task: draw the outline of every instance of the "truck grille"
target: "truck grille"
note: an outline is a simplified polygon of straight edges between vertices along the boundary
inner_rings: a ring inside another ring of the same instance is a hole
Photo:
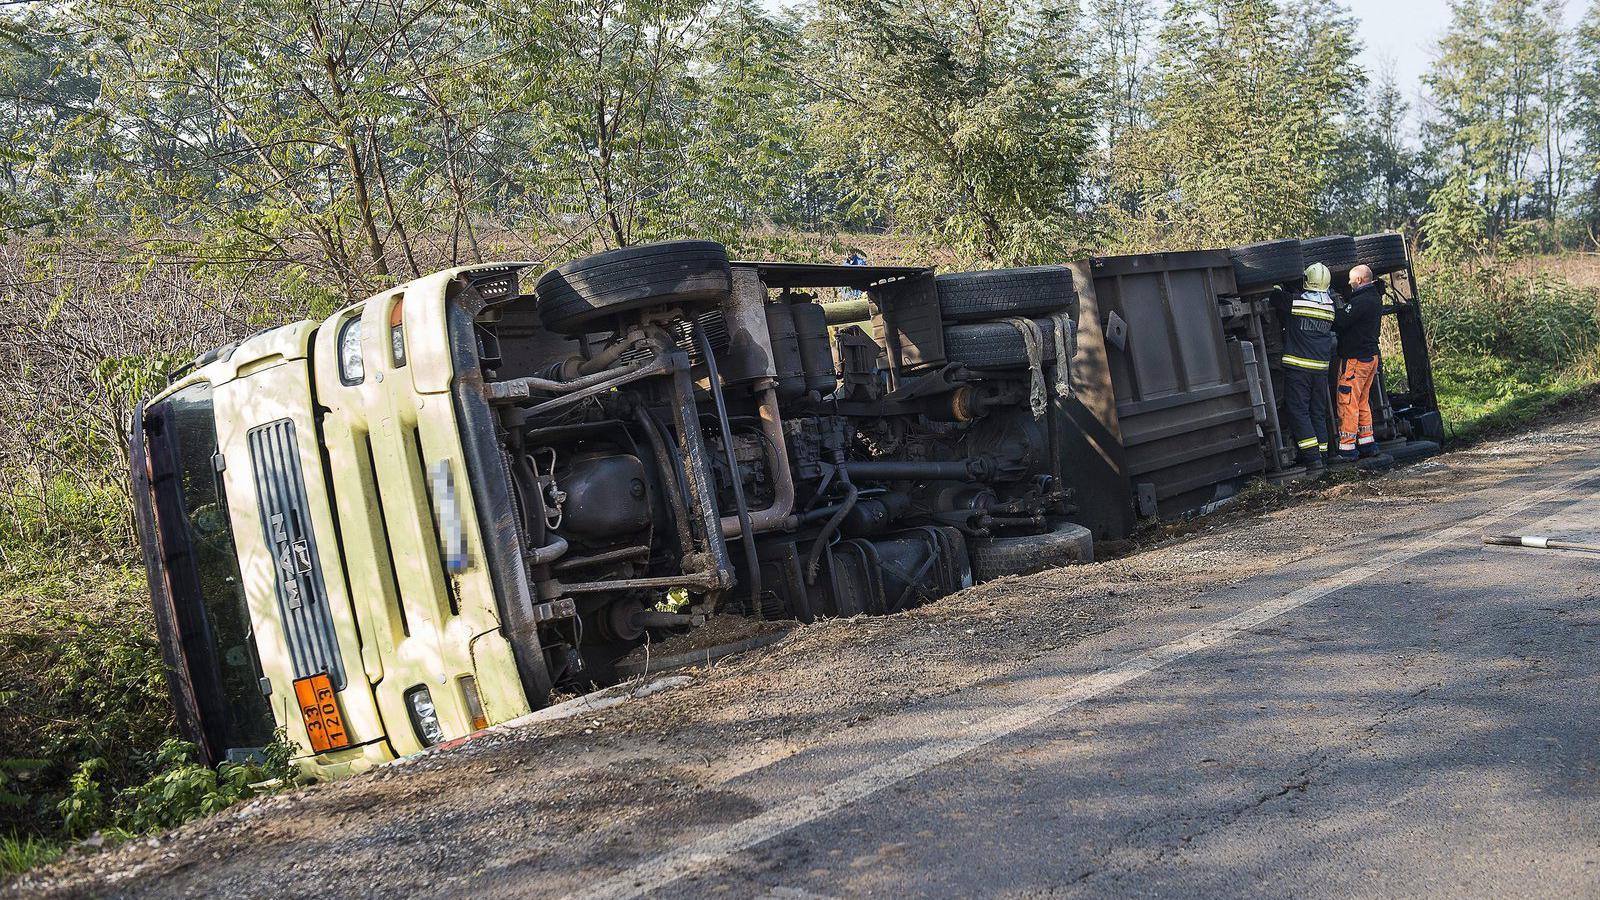
[[[273,556],[278,604],[296,678],[327,672],[336,690],[345,688],[345,676],[313,531],[293,420],[283,419],[250,430],[248,438],[258,502],[266,543]]]

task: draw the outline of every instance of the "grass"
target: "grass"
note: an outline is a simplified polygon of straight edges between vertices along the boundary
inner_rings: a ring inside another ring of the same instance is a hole
[[[1571,279],[1573,261],[1566,258],[1533,258],[1509,262],[1483,261],[1471,266],[1425,267],[1418,274],[1439,402],[1452,442],[1475,442],[1520,428],[1593,395],[1600,380],[1600,285],[1592,279]],[[1404,371],[1391,371],[1399,359],[1392,329],[1385,337],[1386,376],[1393,383],[1404,380]]]
[[[1435,379],[1441,411],[1453,443],[1474,443],[1514,431],[1595,396],[1600,385],[1586,367],[1568,371],[1528,371],[1497,357],[1463,357],[1446,354],[1435,362]]]
[[[57,859],[64,850],[59,844],[29,835],[19,836],[18,835],[0,836],[0,875],[15,875],[37,866],[44,865]]]

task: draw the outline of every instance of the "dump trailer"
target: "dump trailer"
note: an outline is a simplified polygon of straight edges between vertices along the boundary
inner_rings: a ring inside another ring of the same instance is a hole
[[[609,251],[550,268],[524,261],[454,268],[399,286],[316,321],[285,325],[200,355],[134,412],[131,484],[161,644],[180,730],[210,762],[251,757],[282,732],[308,773],[336,777],[461,738],[544,706],[555,690],[578,691],[633,674],[640,646],[697,630],[719,613],[776,621],[891,613],[942,598],[976,581],[1091,560],[1095,541],[1127,538],[1142,516],[1179,517],[1206,509],[1252,477],[1289,471],[1274,387],[1282,334],[1264,294],[1301,277],[1302,245],[1089,259],[1064,265],[940,274],[930,268],[731,261],[718,243],[679,240]],[[1374,388],[1390,443],[1439,433],[1416,292],[1401,245],[1400,266],[1386,268],[1405,349],[1405,389]]]

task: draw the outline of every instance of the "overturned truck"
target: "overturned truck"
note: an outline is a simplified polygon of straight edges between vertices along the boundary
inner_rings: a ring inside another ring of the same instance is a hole
[[[606,252],[547,270],[519,263],[459,268],[417,280],[313,322],[283,326],[202,355],[136,411],[131,450],[133,487],[157,622],[181,729],[211,762],[256,754],[282,728],[310,771],[337,776],[447,742],[544,706],[552,693],[626,677],[638,646],[695,629],[720,612],[776,621],[892,612],[936,600],[977,580],[1091,559],[1094,539],[1123,539],[1141,515],[1186,515],[1224,498],[1245,477],[1286,468],[1271,406],[1271,319],[1226,251],[939,275],[927,268],[731,262],[716,243],[682,240]],[[1383,393],[1393,438],[1428,434],[1417,364],[1407,343],[1408,392]]]

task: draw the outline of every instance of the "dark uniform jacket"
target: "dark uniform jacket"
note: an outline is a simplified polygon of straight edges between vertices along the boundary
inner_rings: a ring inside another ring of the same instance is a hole
[[[1340,359],[1369,359],[1379,354],[1379,339],[1382,317],[1382,290],[1375,280],[1354,291],[1349,297],[1345,308],[1336,312],[1334,327],[1338,337],[1337,350]]]
[[[1334,304],[1330,293],[1306,291],[1297,297],[1281,290],[1273,295],[1274,304],[1285,326],[1283,363],[1286,367],[1314,371],[1327,371],[1334,352],[1336,343],[1333,331],[1335,316]]]

